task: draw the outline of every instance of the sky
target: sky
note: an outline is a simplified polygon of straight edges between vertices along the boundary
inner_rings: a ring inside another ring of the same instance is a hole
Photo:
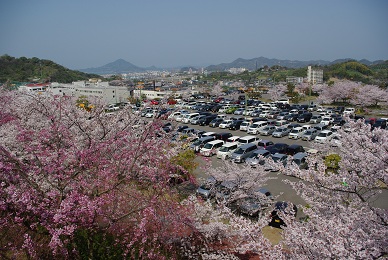
[[[155,66],[165,68],[191,65],[199,67],[213,64],[228,63],[238,58],[250,59],[260,57],[303,61],[316,60],[332,61],[344,58],[376,60],[388,60],[388,1],[383,0],[209,0],[88,0],[0,0],[0,56],[5,54],[15,57],[34,57],[51,60],[70,69],[81,69],[101,66],[119,59],[123,59],[139,67]]]

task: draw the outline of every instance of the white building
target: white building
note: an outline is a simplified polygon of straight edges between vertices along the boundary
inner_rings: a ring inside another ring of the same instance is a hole
[[[318,69],[313,70],[310,65],[309,67],[308,65],[307,76],[307,80],[309,84],[322,84],[323,82],[323,70],[316,70]]]
[[[303,77],[286,77],[286,83],[297,84],[303,83]]]
[[[90,97],[88,96],[99,97],[107,104],[114,103],[126,102],[131,95],[130,91],[127,87],[117,86],[109,86],[108,82],[99,82],[93,83],[82,81],[78,81],[71,84],[52,83],[50,87],[46,89],[55,95],[72,96],[78,97],[83,96]]]

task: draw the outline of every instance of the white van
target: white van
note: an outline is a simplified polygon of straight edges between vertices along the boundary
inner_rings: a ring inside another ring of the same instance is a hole
[[[241,136],[231,136],[233,137],[229,137],[227,140],[227,142],[234,143],[238,143],[238,141],[240,137]]]
[[[226,160],[227,158],[228,160],[231,155],[239,146],[237,142],[229,142],[231,143],[227,143],[223,144],[217,152],[217,158]]]
[[[241,123],[240,127],[240,131],[247,131],[248,129],[251,124],[251,122],[249,121],[245,121]]]
[[[218,149],[224,144],[224,141],[220,140],[216,140],[209,142],[204,145],[200,150],[200,154],[204,156],[211,156],[217,153]]]
[[[182,119],[182,123],[187,123],[191,122],[189,121],[200,114],[198,113],[191,113],[184,115],[184,117]]]
[[[301,138],[304,133],[304,130],[306,130],[302,127],[295,127],[297,128],[293,128],[289,134],[289,136],[288,134],[289,139],[297,139]]]
[[[256,122],[251,125],[250,126],[247,131],[247,134],[258,134],[261,129],[265,127],[265,126],[269,124],[268,123],[267,121],[260,121]]]
[[[289,122],[285,120],[279,120],[275,122],[275,126],[278,127],[280,127],[285,126],[289,124]]]
[[[258,138],[255,136],[247,135],[249,136],[246,136],[240,137],[238,141],[239,145],[244,145],[249,143],[253,143],[257,145],[257,142],[261,140],[262,139]]]

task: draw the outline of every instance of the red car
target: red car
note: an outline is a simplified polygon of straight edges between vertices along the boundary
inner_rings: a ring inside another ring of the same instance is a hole
[[[151,104],[153,105],[157,105],[160,103],[156,100],[151,100]]]

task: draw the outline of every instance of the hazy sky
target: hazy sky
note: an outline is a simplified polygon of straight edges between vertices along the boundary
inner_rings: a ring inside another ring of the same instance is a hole
[[[0,55],[6,54],[16,57],[35,57],[51,60],[71,69],[77,69],[101,66],[120,58],[142,67],[152,66],[167,67],[188,65],[201,66],[230,62],[238,58],[249,59],[259,57],[307,61],[319,59],[332,61],[339,58],[367,59],[372,61],[381,59],[388,60],[388,1],[384,0],[244,0],[237,1],[221,0],[137,0],[0,0]]]

